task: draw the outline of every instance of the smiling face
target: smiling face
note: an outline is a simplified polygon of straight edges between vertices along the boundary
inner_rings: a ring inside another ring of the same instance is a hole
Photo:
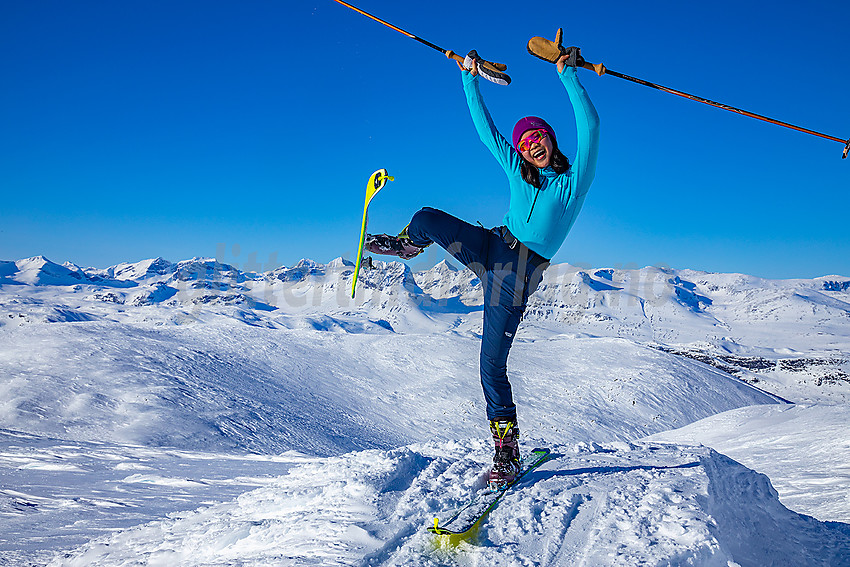
[[[524,133],[520,139],[518,147],[523,158],[531,164],[539,168],[546,168],[550,163],[552,158],[553,148],[552,141],[545,131],[541,130],[530,130]]]

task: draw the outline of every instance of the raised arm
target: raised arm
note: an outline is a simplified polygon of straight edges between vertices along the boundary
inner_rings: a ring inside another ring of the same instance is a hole
[[[472,120],[481,140],[494,156],[503,168],[509,175],[518,172],[521,158],[511,145],[497,129],[485,105],[479,89],[479,80],[477,74],[464,70],[462,74],[463,87]]]
[[[598,114],[585,89],[579,81],[576,67],[559,65],[559,76],[567,91],[574,112],[577,131],[577,151],[572,166],[573,175],[575,175],[575,184],[573,188],[577,196],[586,194],[595,175],[599,144],[599,136],[600,122]]]

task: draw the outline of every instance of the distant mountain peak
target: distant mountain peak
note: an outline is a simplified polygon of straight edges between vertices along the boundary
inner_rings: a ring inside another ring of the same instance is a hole
[[[20,282],[35,285],[74,285],[85,280],[85,274],[81,271],[74,271],[64,266],[54,263],[42,255],[16,261],[17,273],[14,279]]]

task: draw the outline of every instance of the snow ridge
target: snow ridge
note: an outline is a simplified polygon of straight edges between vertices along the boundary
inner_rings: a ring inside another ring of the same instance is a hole
[[[481,443],[420,444],[388,451],[358,452],[303,465],[274,484],[249,492],[230,502],[118,533],[89,543],[67,558],[50,563],[69,567],[124,564],[130,562],[182,565],[247,564],[324,565],[493,565],[510,564],[602,566],[652,564],[709,565],[838,565],[850,557],[850,532],[846,525],[825,523],[789,511],[781,505],[768,479],[709,449],[650,444],[618,444],[583,447],[555,446],[555,455],[512,492],[469,540],[447,547],[422,529],[434,516],[463,503],[472,491],[481,489],[485,482],[481,470],[490,454]]]

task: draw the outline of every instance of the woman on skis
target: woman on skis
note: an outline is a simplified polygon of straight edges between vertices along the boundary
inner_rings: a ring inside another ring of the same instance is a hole
[[[516,123],[510,142],[498,131],[485,105],[479,89],[478,61],[474,60],[462,70],[463,88],[474,125],[480,138],[506,172],[510,189],[510,205],[502,226],[489,229],[467,223],[442,211],[427,207],[419,210],[399,237],[371,236],[365,247],[372,252],[411,258],[434,241],[475,273],[481,280],[484,293],[483,335],[480,356],[480,374],[495,451],[489,483],[496,488],[511,483],[520,469],[517,414],[507,373],[508,354],[529,298],[538,286],[551,259],[563,243],[582,206],[595,173],[599,141],[599,117],[575,71],[582,60],[578,48],[571,47],[556,62],[558,75],[566,90],[574,112],[578,136],[575,160],[572,165],[560,150],[554,131],[546,121],[529,115]]]

